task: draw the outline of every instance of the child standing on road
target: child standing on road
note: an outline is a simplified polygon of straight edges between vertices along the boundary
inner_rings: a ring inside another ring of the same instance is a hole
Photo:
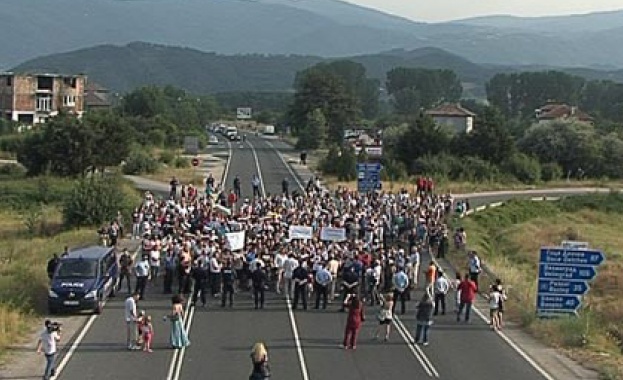
[[[461,297],[460,290],[458,289],[460,282],[461,284],[461,275],[460,273],[456,273],[456,277],[455,278],[451,283],[451,289],[456,292],[455,293],[455,312],[458,312],[460,303],[460,295]]]
[[[153,332],[152,317],[148,315],[143,318],[142,326],[143,348],[143,352],[152,352],[151,344],[152,345],[154,330]]]

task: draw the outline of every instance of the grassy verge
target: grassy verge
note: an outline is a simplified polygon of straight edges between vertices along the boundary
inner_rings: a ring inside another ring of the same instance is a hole
[[[612,336],[623,332],[623,284],[620,275],[623,271],[623,255],[620,251],[623,241],[620,231],[622,225],[620,215],[623,210],[623,196],[615,194],[572,197],[556,202],[513,201],[502,207],[486,210],[455,223],[466,228],[469,246],[479,252],[486,266],[509,286],[508,316],[544,342],[565,351],[583,363],[589,363],[607,379],[623,379],[623,343]],[[585,298],[585,307],[578,318],[539,319],[535,317],[537,263],[539,247],[546,245],[558,245],[565,239],[588,241],[592,247],[604,250],[608,260],[602,265],[589,293]],[[454,252],[450,258],[457,267],[465,267],[464,256]]]
[[[156,173],[143,175],[143,177],[151,179],[157,181],[167,183],[171,181],[172,177],[176,177],[179,183],[184,184],[192,184],[196,186],[204,187],[203,183],[205,179],[204,175],[202,170],[190,168],[178,168],[168,167],[165,169],[163,168]]]
[[[48,281],[46,273],[46,263],[53,253],[60,253],[65,246],[76,246],[97,243],[97,236],[93,229],[62,232],[52,237],[36,236],[30,236],[27,224],[19,213],[10,211],[0,211],[0,359],[4,358],[7,348],[25,339],[32,330],[32,326],[39,326],[34,321],[45,312]],[[62,219],[60,211],[53,207],[48,207],[39,221],[49,226],[60,226]]]
[[[441,181],[436,183],[436,192],[441,193],[462,194],[485,191],[521,190],[574,187],[590,187],[613,188],[623,187],[623,181],[602,181],[598,180],[576,181],[562,181],[543,182],[536,185],[529,185],[518,183],[478,182],[459,182]],[[384,190],[391,191],[398,191],[403,188],[413,190],[416,181],[383,181]],[[326,183],[331,188],[336,188],[340,186],[352,189],[357,189],[357,181],[338,181],[335,177],[327,176],[322,176]]]

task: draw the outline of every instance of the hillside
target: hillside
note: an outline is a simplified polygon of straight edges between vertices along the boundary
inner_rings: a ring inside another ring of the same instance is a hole
[[[424,47],[436,47],[464,57],[472,62],[505,65],[588,66],[607,63],[615,67],[623,67],[623,50],[619,49],[621,38],[616,28],[623,27],[623,12],[576,16],[567,18],[524,20],[501,18],[435,24],[419,23],[337,0],[68,0],[54,0],[54,6],[49,6],[49,0],[3,0],[0,9],[0,35],[4,36],[0,49],[0,68],[7,68],[36,57],[106,44],[123,45],[136,41],[184,47],[223,54],[291,54],[335,57],[371,54],[394,49],[412,50]]]
[[[16,67],[12,71],[27,72],[85,73],[92,80],[116,92],[124,92],[146,84],[164,85],[169,84],[181,87],[193,93],[210,93],[240,91],[287,91],[291,90],[296,72],[327,59],[312,56],[242,55],[229,56],[203,52],[191,49],[135,42],[124,46],[105,45],[43,57],[26,62]],[[397,66],[409,67],[444,68],[456,71],[465,82],[481,84],[494,72],[462,58],[436,48],[424,48],[412,51],[395,50],[379,54],[354,56],[346,58],[365,65],[368,75],[384,81],[386,72]]]
[[[296,72],[320,62],[330,59],[313,56],[291,55],[223,55],[198,51],[193,49],[136,42],[123,46],[105,45],[37,58],[23,63],[11,70],[17,72],[85,73],[92,80],[120,94],[146,84],[165,85],[170,84],[198,94],[244,91],[274,92],[291,91]],[[444,68],[455,71],[470,90],[467,96],[484,97],[484,84],[494,73],[528,70],[541,70],[552,69],[547,66],[507,66],[479,65],[461,57],[436,48],[422,48],[411,51],[396,49],[381,53],[344,57],[365,66],[369,76],[384,81],[386,72],[396,67]],[[563,71],[593,79],[608,79],[623,82],[623,71],[602,71],[587,69],[564,69]]]

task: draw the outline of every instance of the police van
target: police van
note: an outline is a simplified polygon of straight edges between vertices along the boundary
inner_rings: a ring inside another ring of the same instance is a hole
[[[67,256],[61,258],[55,270],[51,283],[48,295],[48,311],[53,314],[63,311],[71,311],[90,310],[97,314],[101,313],[105,302],[109,297],[113,297],[118,280],[119,272],[116,249],[112,247],[92,246],[71,251]]]

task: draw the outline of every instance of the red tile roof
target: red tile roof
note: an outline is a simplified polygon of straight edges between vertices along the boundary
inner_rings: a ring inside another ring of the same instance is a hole
[[[548,104],[537,110],[537,118],[540,120],[554,120],[559,119],[574,118],[581,121],[592,121],[593,119],[591,116],[575,107],[564,104]]]
[[[447,103],[430,110],[426,111],[427,115],[435,117],[435,116],[444,117],[467,117],[471,116],[472,117],[476,116],[476,114],[464,108],[457,104],[453,104]]]

